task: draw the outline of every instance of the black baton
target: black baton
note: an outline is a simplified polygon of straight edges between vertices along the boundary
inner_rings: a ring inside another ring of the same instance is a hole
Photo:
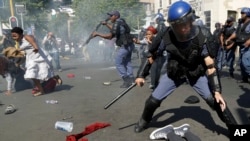
[[[134,83],[132,83],[128,88],[121,92],[121,94],[120,94],[110,102],[104,106],[104,109],[107,109],[108,108],[119,99],[134,87],[138,84]]]

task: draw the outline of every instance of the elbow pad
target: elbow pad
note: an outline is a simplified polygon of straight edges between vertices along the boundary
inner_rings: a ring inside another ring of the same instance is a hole
[[[219,76],[217,72],[217,69],[216,71],[209,75],[208,76],[208,82],[211,89],[213,93],[216,92],[217,92],[221,93],[222,91],[221,84]]]
[[[151,65],[146,57],[141,64],[137,73],[137,78],[144,78],[149,75],[149,70],[150,72]]]

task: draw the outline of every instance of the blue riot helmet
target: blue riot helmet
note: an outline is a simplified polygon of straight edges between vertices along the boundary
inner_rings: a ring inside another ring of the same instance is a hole
[[[198,35],[199,31],[198,26],[192,23],[196,20],[195,19],[199,18],[199,17],[195,15],[195,11],[192,8],[187,2],[183,1],[177,1],[170,6],[168,12],[168,20],[167,20],[175,35],[177,40],[181,42],[187,41],[194,38],[194,37]]]
[[[241,13],[247,14],[245,15],[248,17],[250,17],[250,8],[244,7],[243,9],[242,7]]]
[[[155,20],[157,24],[162,21],[165,21],[164,17],[161,13],[157,13],[155,17]]]
[[[204,24],[202,20],[200,19],[196,19],[198,20],[195,20],[193,24],[196,25],[200,26],[204,26]]]

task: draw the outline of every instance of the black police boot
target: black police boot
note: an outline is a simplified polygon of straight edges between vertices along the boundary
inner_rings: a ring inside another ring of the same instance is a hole
[[[147,127],[148,123],[152,120],[152,117],[156,109],[160,106],[161,102],[161,100],[158,100],[151,96],[146,100],[144,110],[142,115],[140,119],[136,124],[134,130],[137,133],[144,131]]]
[[[133,77],[129,77],[129,83],[131,86],[134,82],[135,84],[135,78]]]
[[[130,85],[130,81],[128,76],[124,76],[126,77],[122,77],[123,81],[123,84],[119,87],[122,88],[128,88]]]

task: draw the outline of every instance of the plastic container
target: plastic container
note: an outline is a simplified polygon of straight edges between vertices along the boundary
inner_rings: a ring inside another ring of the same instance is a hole
[[[57,121],[55,124],[55,129],[68,132],[72,132],[73,128],[73,123],[71,122]]]

